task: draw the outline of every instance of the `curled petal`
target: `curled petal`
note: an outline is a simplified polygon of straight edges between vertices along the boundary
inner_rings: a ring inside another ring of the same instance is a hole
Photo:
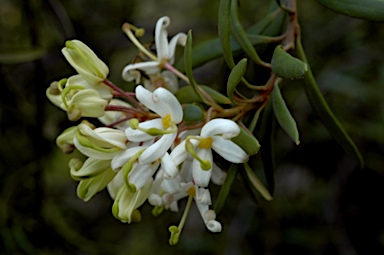
[[[187,35],[184,33],[179,33],[173,37],[169,43],[168,49],[168,53],[169,55],[167,57],[169,63],[172,64],[173,64],[174,60],[174,54],[176,49],[176,45],[178,44],[184,46],[185,46],[187,38]]]
[[[148,74],[154,74],[159,72],[160,70],[159,63],[156,61],[146,61],[148,62],[144,62],[136,63],[128,65],[123,69],[122,74],[123,79],[127,81],[131,81],[135,80],[137,84],[138,83],[140,82],[140,73],[136,70],[141,70],[147,73]]]
[[[157,53],[159,61],[160,62],[163,58],[168,59],[169,55],[168,42],[168,36],[167,27],[169,26],[170,22],[170,18],[166,16],[160,18],[157,22],[155,30],[155,40]]]
[[[217,135],[222,135],[226,138],[228,139],[234,137],[235,137],[240,133],[240,129],[237,124],[233,121],[232,120],[224,119],[217,118],[210,121],[204,125],[201,131],[201,136],[204,137],[211,137]]]
[[[218,136],[213,136],[214,141],[212,144],[212,149],[225,159],[230,162],[235,163],[243,163],[247,161],[248,159],[248,154],[240,147],[236,144],[230,140],[227,140],[222,137]]]
[[[214,220],[211,220],[206,223],[206,227],[212,232],[216,233],[217,232],[221,232],[222,230],[222,226],[218,221]]]

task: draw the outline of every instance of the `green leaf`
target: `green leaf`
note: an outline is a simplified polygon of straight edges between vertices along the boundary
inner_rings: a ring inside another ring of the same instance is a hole
[[[384,0],[316,0],[321,4],[330,9],[336,12],[349,16],[357,18],[375,21],[384,21]]]
[[[181,104],[188,103],[203,102],[203,101],[195,92],[194,88],[191,86],[186,86],[181,88],[177,91],[175,95]],[[207,94],[211,96],[214,101],[220,104],[232,104],[231,100],[222,94],[215,90],[207,86],[203,85],[199,85],[200,88],[204,90]]]
[[[239,44],[247,55],[256,63],[260,65],[264,65],[257,53],[240,22],[238,18],[238,7],[237,9],[238,4],[237,0],[232,0],[230,21],[232,34],[235,39]]]
[[[221,0],[220,3],[219,7],[218,20],[218,33],[220,40],[224,58],[226,62],[230,69],[232,69],[235,65],[233,58],[231,46],[230,41],[230,14],[231,0]]]
[[[257,139],[249,132],[240,127],[240,131],[239,135],[231,139],[231,140],[242,148],[248,155],[252,155],[256,154],[259,150],[260,149],[260,145]]]
[[[204,114],[200,107],[196,106],[198,105],[190,104],[185,104],[187,105],[183,105],[183,120],[187,121],[188,122],[195,122],[199,121],[204,120]]]
[[[300,79],[304,77],[306,72],[308,69],[307,64],[302,61],[299,59],[294,57],[289,54],[284,50],[283,49],[281,45],[278,45],[275,49],[272,58],[271,63],[273,72],[278,76],[287,79]]]
[[[247,178],[252,185],[254,189],[255,189],[262,195],[265,200],[270,201],[273,199],[271,195],[264,185],[257,176],[251,168],[247,163],[243,163]]]
[[[321,93],[318,87],[314,77],[310,67],[304,80],[304,86],[306,94],[312,107],[320,120],[328,131],[336,140],[342,147],[348,155],[356,160],[360,163],[360,167],[363,168],[364,166],[364,160],[358,149],[356,145],[331,110],[328,104]],[[302,46],[300,38],[297,38],[296,47],[297,45],[297,53],[300,59],[307,63],[308,63],[304,50]]]
[[[296,144],[297,145],[300,143],[299,138],[299,134],[296,123],[289,110],[287,107],[285,102],[281,94],[278,83],[275,83],[274,88],[271,94],[272,98],[272,104],[274,113],[278,122],[282,128],[291,138]]]
[[[233,97],[235,90],[237,86],[241,80],[246,70],[247,66],[247,59],[243,59],[232,69],[228,79],[227,86],[227,94],[230,100],[233,101]]]
[[[221,210],[224,205],[229,193],[231,189],[232,184],[236,178],[238,171],[238,166],[232,163],[227,173],[227,175],[218,195],[214,206],[214,210],[217,215]]]
[[[23,50],[15,52],[0,52],[0,64],[16,64],[28,62],[36,60],[42,58],[46,53],[47,52],[43,49],[33,49],[29,50]]]
[[[260,132],[261,142],[262,145],[260,149],[260,154],[263,168],[269,190],[272,194],[274,190],[275,184],[275,172],[276,168],[275,163],[275,156],[274,145],[275,139],[276,119],[273,113],[272,104],[270,101],[265,107],[262,116]]]
[[[195,80],[193,76],[192,61],[192,34],[191,29],[188,33],[187,39],[184,51],[184,61],[185,71],[189,81],[190,85],[193,89],[198,98],[202,101],[200,102],[206,102],[206,101],[200,91],[198,85]]]

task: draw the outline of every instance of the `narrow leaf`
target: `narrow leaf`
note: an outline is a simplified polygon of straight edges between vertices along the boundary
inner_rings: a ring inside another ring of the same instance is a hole
[[[274,113],[278,122],[282,128],[291,138],[296,144],[297,145],[300,143],[299,138],[299,134],[296,123],[289,110],[287,107],[285,102],[281,94],[278,83],[275,83],[274,88],[272,92],[272,104]]]
[[[181,104],[186,103],[203,102],[202,98],[198,96],[195,92],[194,88],[191,86],[186,86],[181,88],[177,91],[175,95],[180,102]],[[211,96],[213,100],[219,104],[232,104],[231,100],[227,97],[215,90],[207,86],[203,85],[199,85],[200,88],[204,90],[207,94]]]
[[[230,69],[231,69],[235,66],[232,53],[230,41],[230,14],[231,0],[221,0],[220,3],[219,7],[218,20],[218,33],[220,40],[224,58],[226,62]]]
[[[193,76],[192,61],[192,34],[191,29],[188,33],[187,39],[184,51],[184,61],[185,71],[188,78],[190,84],[198,98],[203,102],[205,102],[204,98],[201,94],[199,90],[198,85],[195,80]]]
[[[232,34],[235,39],[239,44],[247,55],[256,63],[260,65],[264,65],[257,53],[240,22],[238,18],[238,13],[237,15],[238,9],[238,4],[237,0],[232,0],[231,7],[231,12],[230,21]]]
[[[275,156],[274,145],[275,139],[276,119],[273,113],[272,104],[270,101],[266,106],[263,112],[261,122],[261,127],[260,131],[261,143],[263,145],[260,150],[260,154],[264,172],[270,193],[272,194],[274,190],[275,184],[275,172],[276,168],[275,163]]]
[[[294,57],[289,54],[285,51],[283,49],[281,45],[278,45],[275,49],[272,58],[271,63],[273,72],[278,76],[283,78],[290,79],[300,79],[304,77],[306,72],[308,69],[307,64],[297,58]]]
[[[331,110],[328,104],[324,98],[320,91],[310,68],[309,69],[304,80],[304,86],[306,94],[312,107],[320,120],[328,131],[336,140],[342,147],[348,155],[356,160],[360,163],[360,167],[363,168],[364,166],[364,162],[363,158],[358,149],[356,145]],[[304,50],[302,46],[300,38],[297,38],[296,47],[297,45],[297,53],[300,59],[307,63],[308,63]]]
[[[227,86],[227,94],[230,100],[233,101],[233,97],[235,90],[237,86],[241,80],[246,70],[247,64],[247,59],[243,59],[232,69],[228,79]]]
[[[214,210],[217,215],[221,210],[224,205],[229,193],[231,189],[232,184],[236,178],[238,171],[238,166],[234,164],[232,164],[229,169],[227,173],[227,175],[223,185],[222,186],[218,195],[214,206]]]
[[[257,176],[251,168],[247,163],[244,163],[244,168],[248,179],[255,189],[262,195],[265,200],[270,201],[273,199],[271,195],[264,185]]]
[[[336,12],[349,16],[368,20],[377,21],[384,21],[384,1],[382,0],[324,0],[316,0],[321,4],[330,9]]]
[[[240,126],[240,131],[239,135],[231,139],[231,140],[242,148],[248,155],[252,155],[256,154],[259,150],[260,148],[260,144],[256,138],[250,133],[245,130],[241,127]]]

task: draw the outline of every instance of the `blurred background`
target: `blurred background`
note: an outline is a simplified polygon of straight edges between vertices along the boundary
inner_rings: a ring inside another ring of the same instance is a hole
[[[287,82],[281,90],[299,126],[301,145],[295,146],[281,130],[277,131],[275,142],[277,164],[274,198],[273,202],[255,201],[239,175],[223,211],[217,216],[223,227],[223,233],[213,234],[207,231],[196,208],[192,208],[178,245],[170,248],[168,227],[179,223],[182,214],[166,212],[156,218],[151,215],[151,206],[145,204],[142,208],[142,222],[128,225],[116,220],[111,213],[112,202],[105,190],[86,203],[76,197],[76,182],[69,176],[68,161],[74,155],[65,155],[55,147],[55,137],[72,124],[66,120],[66,114],[52,105],[45,96],[45,91],[51,82],[72,75],[74,71],[65,60],[60,51],[67,39],[82,39],[110,68],[110,80],[121,86],[126,86],[120,76],[123,67],[138,53],[120,29],[125,21],[147,29],[141,42],[152,42],[153,29],[158,18],[166,15],[171,18],[170,35],[193,28],[194,45],[217,36],[217,15],[219,0],[209,1],[139,0],[0,0],[0,250],[1,254],[252,254],[384,254],[384,211],[381,205],[384,192],[384,109],[383,98],[384,71],[383,24],[360,20],[333,13],[312,0],[298,2],[299,18],[302,28],[303,43],[318,83],[329,104],[358,146],[366,161],[366,169],[359,169],[356,163],[349,159],[316,118],[305,96],[301,82]],[[266,11],[268,0],[240,1],[239,11],[243,25],[247,27],[261,19]],[[196,70],[196,80],[218,87],[216,65],[208,64]],[[219,188],[212,186],[213,198],[217,195]],[[257,174],[263,179],[262,169],[256,169]],[[213,63],[223,63],[220,59]]]

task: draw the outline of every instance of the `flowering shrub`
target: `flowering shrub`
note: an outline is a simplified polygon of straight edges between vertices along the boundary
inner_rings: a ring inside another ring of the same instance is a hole
[[[122,74],[124,80],[135,84],[135,91],[124,91],[108,79],[109,68],[83,43],[77,40],[67,41],[62,52],[77,74],[51,84],[45,93],[51,102],[66,112],[69,120],[82,122],[65,130],[56,140],[58,146],[67,154],[76,149],[87,158],[83,161],[74,157],[69,163],[71,177],[79,182],[76,194],[86,202],[106,187],[113,201],[112,211],[114,218],[127,223],[141,221],[140,207],[146,202],[153,206],[153,215],[158,216],[164,210],[179,211],[178,201],[185,198],[187,202],[180,224],[169,227],[171,245],[177,244],[191,206],[194,201],[207,228],[210,232],[221,232],[223,227],[217,216],[224,204],[236,175],[241,170],[252,190],[256,190],[266,200],[272,200],[273,183],[273,152],[268,144],[262,158],[268,188],[259,179],[248,162],[262,147],[256,137],[266,138],[271,135],[268,118],[258,119],[262,113],[265,117],[272,113],[281,127],[295,144],[299,144],[299,134],[296,122],[289,110],[280,91],[284,79],[304,79],[307,96],[319,118],[348,154],[363,165],[363,161],[357,148],[329,108],[317,87],[300,41],[300,29],[297,19],[295,6],[276,5],[257,29],[244,30],[238,20],[236,1],[221,1],[219,13],[219,40],[213,40],[200,47],[192,48],[192,32],[181,32],[169,39],[167,29],[171,22],[169,17],[160,17],[155,27],[155,50],[148,49],[138,40],[144,30],[126,22],[121,29],[139,50],[141,57],[124,67]],[[193,75],[194,68],[222,54],[231,71],[226,79],[226,95],[198,82]],[[270,75],[264,84],[252,84],[247,77],[248,61],[252,61]],[[259,34],[278,16],[289,20],[283,34],[270,36]],[[277,45],[270,60],[263,60],[258,54],[254,46],[261,43]],[[210,189],[211,181],[215,185],[222,187],[213,207]],[[178,63],[175,52],[177,47],[184,48],[184,54]],[[89,118],[97,118],[104,126],[96,127]],[[248,57],[239,60],[234,55],[240,51]],[[255,129],[259,122],[263,127],[260,132]],[[296,57],[290,54],[296,48]]]

